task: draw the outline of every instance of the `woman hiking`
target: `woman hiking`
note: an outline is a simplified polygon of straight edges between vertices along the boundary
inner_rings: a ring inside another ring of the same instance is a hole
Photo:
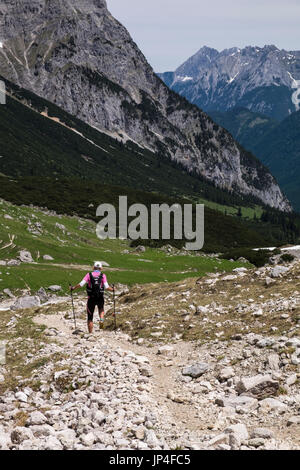
[[[103,329],[104,325],[104,291],[105,289],[109,291],[114,292],[114,286],[112,287],[109,286],[106,275],[102,271],[102,263],[98,261],[94,263],[94,267],[92,272],[86,274],[86,275],[80,283],[75,286],[70,286],[70,290],[74,291],[73,290],[84,287],[87,284],[87,292],[88,296],[87,305],[87,321],[89,334],[93,332],[93,318],[96,305],[98,307],[100,322],[100,329]]]

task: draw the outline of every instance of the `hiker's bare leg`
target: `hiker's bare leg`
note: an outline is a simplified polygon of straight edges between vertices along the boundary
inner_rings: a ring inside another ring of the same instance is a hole
[[[100,323],[100,327],[102,330],[104,323],[104,308],[100,309],[99,307],[99,315]]]
[[[93,321],[88,320],[87,325],[88,325],[88,329],[89,333],[93,333]]]
[[[94,308],[91,304],[90,306],[90,299],[88,299],[87,306],[87,321],[88,331],[89,333],[93,333],[93,318]]]

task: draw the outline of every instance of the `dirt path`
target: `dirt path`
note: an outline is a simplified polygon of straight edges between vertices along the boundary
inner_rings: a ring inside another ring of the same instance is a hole
[[[174,355],[171,359],[157,354],[158,347],[151,348],[140,345],[134,344],[125,339],[122,334],[104,330],[100,332],[96,323],[95,330],[93,334],[95,338],[100,337],[105,338],[106,343],[112,350],[120,348],[127,352],[132,352],[135,354],[147,357],[153,371],[153,375],[150,379],[151,383],[151,393],[153,401],[157,403],[167,417],[169,422],[175,423],[181,427],[183,432],[199,431],[202,427],[197,416],[196,410],[191,403],[179,403],[167,397],[169,392],[177,396],[182,396],[180,389],[180,384],[176,382],[176,375],[180,369],[186,362],[186,358],[191,356],[194,351],[192,345],[186,342],[179,342],[172,345],[174,348]],[[72,334],[74,330],[74,323],[70,320],[65,320],[60,314],[50,315],[41,314],[34,319],[35,323],[46,326],[49,328],[54,328],[64,334],[63,338],[59,336],[56,338],[65,345],[68,349],[78,342],[79,336]],[[86,332],[86,326],[85,321],[81,319],[77,319],[77,327]],[[90,346],[93,347],[93,341]]]

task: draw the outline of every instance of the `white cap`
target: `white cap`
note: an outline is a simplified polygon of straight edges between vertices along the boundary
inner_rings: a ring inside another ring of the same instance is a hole
[[[98,261],[95,261],[94,263],[94,267],[97,268],[102,268],[102,263]]]

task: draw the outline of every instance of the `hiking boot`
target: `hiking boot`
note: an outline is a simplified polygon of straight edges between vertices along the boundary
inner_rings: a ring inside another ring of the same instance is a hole
[[[104,329],[104,322],[100,322],[100,328],[101,330]]]

